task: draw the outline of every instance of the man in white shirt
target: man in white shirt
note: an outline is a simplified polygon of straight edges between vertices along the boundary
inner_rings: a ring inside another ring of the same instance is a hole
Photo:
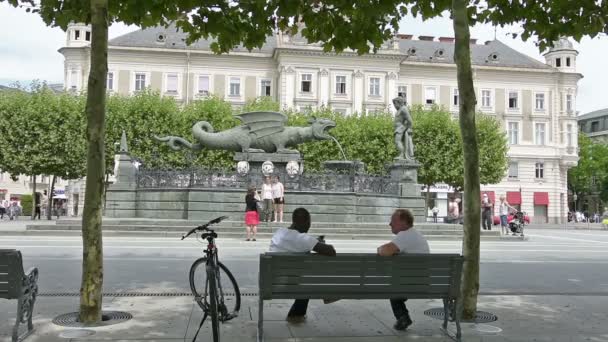
[[[392,215],[390,225],[392,233],[396,235],[392,241],[379,247],[377,252],[381,256],[391,256],[399,254],[411,253],[420,254],[427,254],[431,252],[426,238],[418,231],[413,226],[414,218],[412,213],[407,209],[397,209]],[[393,312],[397,321],[393,327],[397,330],[405,330],[413,323],[405,304],[406,298],[400,299],[391,299],[390,301]]]
[[[322,255],[331,256],[335,256],[336,252],[332,245],[325,244],[322,240],[307,234],[311,224],[311,218],[309,212],[303,208],[297,208],[292,215],[292,225],[288,228],[281,228],[273,235],[270,245],[269,252],[279,252],[308,253],[312,251]],[[297,299],[292,306],[287,315],[287,321],[291,323],[301,323],[305,321],[307,308],[309,299]]]

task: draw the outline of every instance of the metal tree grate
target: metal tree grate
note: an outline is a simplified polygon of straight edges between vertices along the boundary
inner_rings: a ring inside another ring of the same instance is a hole
[[[60,315],[54,318],[52,322],[57,325],[67,327],[83,327],[100,326],[104,326],[116,324],[124,322],[129,320],[133,317],[130,313],[126,312],[118,311],[102,311],[102,321],[94,324],[85,324],[78,321],[79,314],[78,312],[74,312]]]
[[[477,311],[475,318],[471,320],[467,320],[461,319],[461,322],[466,323],[488,323],[493,322],[498,320],[497,316],[491,313],[483,311]],[[437,319],[442,320],[444,319],[444,308],[432,308],[424,311],[424,315]],[[450,316],[450,321],[454,321],[453,320]]]

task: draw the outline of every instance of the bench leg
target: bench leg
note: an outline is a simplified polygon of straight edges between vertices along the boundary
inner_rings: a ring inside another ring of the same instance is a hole
[[[33,317],[34,307],[36,298],[36,294],[35,291],[32,295],[30,303],[28,318],[28,331],[32,332],[34,328],[33,325],[33,321],[32,323]]]
[[[457,331],[456,338],[457,342],[461,342],[461,330],[460,321],[462,313],[463,308],[462,305],[463,305],[462,300],[457,298],[455,301],[455,306],[454,304],[455,310],[454,317],[456,325]]]
[[[263,311],[263,300],[260,296],[259,300],[258,319],[258,342],[263,342],[264,339],[263,334],[263,324],[264,320]]]
[[[22,313],[23,307],[23,299],[22,297],[18,299],[18,303],[16,319],[15,325],[14,325],[12,333],[12,342],[17,342],[19,339],[19,327],[21,320],[23,312]]]

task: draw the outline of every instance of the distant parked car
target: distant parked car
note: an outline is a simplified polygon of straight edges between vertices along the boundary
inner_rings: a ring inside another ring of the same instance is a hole
[[[494,225],[499,225],[500,223],[500,217],[498,216],[494,216],[493,221]],[[528,215],[524,215],[524,220],[525,224],[530,224],[530,218]],[[512,214],[511,214],[507,216],[507,223],[509,223],[514,219],[514,215]]]

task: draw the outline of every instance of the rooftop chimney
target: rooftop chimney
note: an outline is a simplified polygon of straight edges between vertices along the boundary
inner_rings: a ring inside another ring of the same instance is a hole
[[[434,36],[418,36],[419,40],[426,41],[432,41],[434,40]]]
[[[409,40],[411,40],[413,36],[414,35],[408,34],[397,34],[396,37],[400,39]]]
[[[450,37],[439,37],[439,41],[442,42],[449,43],[453,43],[455,39],[456,38]]]
[[[477,41],[477,39],[470,39],[470,43],[471,45],[475,45]]]

